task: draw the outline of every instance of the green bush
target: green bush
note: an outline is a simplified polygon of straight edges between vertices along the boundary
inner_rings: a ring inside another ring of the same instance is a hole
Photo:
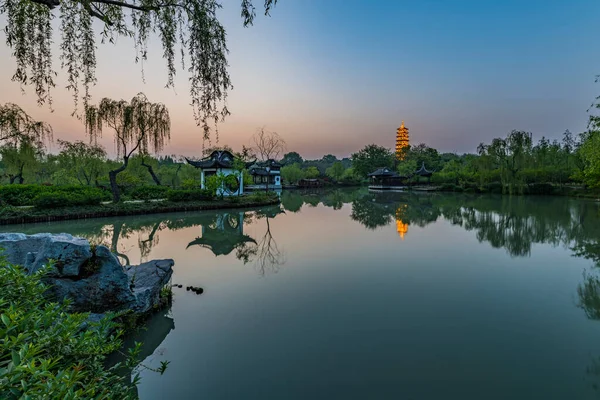
[[[88,190],[81,190],[73,193],[55,192],[42,193],[36,196],[33,200],[33,205],[38,208],[54,208],[74,206],[81,206],[96,205],[100,204],[104,197],[101,190],[93,188],[85,188]]]
[[[35,205],[35,200],[39,195],[46,194],[65,194],[69,196],[76,196],[80,195],[87,196],[91,193],[100,196],[101,200],[110,200],[111,196],[110,191],[81,185],[50,186],[40,185],[5,185],[0,187],[0,198],[7,204],[14,206],[20,206]]]
[[[169,188],[165,186],[153,186],[147,185],[137,187],[132,190],[129,195],[130,195],[131,199],[138,200],[144,200],[161,199],[166,197],[169,190]]]
[[[117,315],[109,314],[99,322],[88,322],[89,313],[68,313],[68,303],[50,303],[44,296],[47,289],[41,280],[42,274],[26,275],[19,267],[11,265],[0,259],[0,355],[0,398],[5,399],[113,399],[136,399],[132,386],[116,373],[119,368],[134,366],[140,347],[131,350],[126,364],[107,368],[105,363],[108,355],[120,348],[123,331],[115,320]],[[134,384],[140,380],[136,375]]]
[[[195,201],[213,200],[213,196],[211,192],[207,190],[200,189],[190,190],[178,190],[172,189],[167,192],[167,199],[172,202]]]

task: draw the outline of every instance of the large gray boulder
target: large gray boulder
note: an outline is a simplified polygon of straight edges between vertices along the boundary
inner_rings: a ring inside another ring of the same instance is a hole
[[[91,246],[87,240],[67,234],[48,234],[26,235],[19,233],[0,234],[0,248],[4,248],[4,255],[10,263],[23,266],[28,273],[34,273],[54,259],[54,267],[44,279],[49,285],[49,292],[58,300],[70,299],[73,310],[97,313],[129,309],[137,313],[146,313],[160,302],[160,290],[169,283],[172,274],[173,260],[158,260],[145,263],[125,269],[114,254],[105,246]]]
[[[54,235],[46,233],[31,235],[25,235],[21,233],[10,233],[6,234],[0,234],[0,247],[4,248],[7,259],[11,263],[20,265],[27,269],[28,272],[33,273],[48,264],[49,260],[54,260],[55,269],[53,275],[61,277],[76,277],[80,275],[82,265],[92,256],[90,245],[87,240],[63,233]]]

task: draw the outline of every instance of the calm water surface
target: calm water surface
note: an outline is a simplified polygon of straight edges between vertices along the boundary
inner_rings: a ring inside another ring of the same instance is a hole
[[[599,203],[562,198],[410,194],[373,195],[363,191],[336,191],[310,194],[283,192],[282,205],[258,210],[168,214],[11,227],[2,229],[32,232],[67,232],[111,245],[125,264],[156,258],[175,259],[173,283],[185,285],[183,289],[175,288],[173,307],[150,320],[148,328],[134,339],[145,341],[143,364],[156,368],[163,359],[171,362],[163,377],[141,369],[142,383],[137,390],[144,399],[599,399],[600,367],[600,316],[600,271],[595,267],[600,259],[600,224]],[[185,291],[187,284],[205,288],[202,296]]]

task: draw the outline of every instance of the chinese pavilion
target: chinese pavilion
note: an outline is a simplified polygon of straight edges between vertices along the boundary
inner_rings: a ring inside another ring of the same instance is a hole
[[[220,188],[218,188],[217,193],[224,196],[239,195],[243,194],[244,190],[243,183],[243,173],[236,171],[233,166],[235,157],[231,152],[225,150],[221,151],[217,150],[212,152],[209,156],[201,160],[197,161],[190,160],[186,158],[187,162],[201,171],[200,182],[202,190],[206,188],[206,178],[217,174],[221,174],[225,176],[225,181]]]
[[[409,146],[409,132],[408,128],[404,126],[404,121],[402,121],[401,126],[397,129],[396,140],[396,146],[395,150],[396,154],[396,160],[403,160],[405,156],[404,153],[405,149]]]

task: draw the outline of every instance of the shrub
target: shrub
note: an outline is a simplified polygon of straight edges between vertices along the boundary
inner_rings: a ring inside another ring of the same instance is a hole
[[[37,195],[33,201],[33,205],[38,208],[54,208],[74,206],[79,206],[96,205],[100,204],[104,197],[101,190],[93,188],[85,188],[85,190],[81,190],[70,193],[62,192],[61,191],[44,193]]]
[[[109,191],[87,186],[77,185],[54,186],[38,185],[6,185],[0,187],[0,198],[9,205],[20,206],[35,205],[35,199],[42,194],[65,194],[70,197],[82,195],[84,197],[89,196],[93,193],[94,196],[99,196],[101,200],[108,200],[112,197]]]
[[[169,190],[169,188],[164,186],[153,186],[147,185],[145,186],[140,186],[133,189],[130,193],[130,197],[135,200],[144,200],[161,199],[166,197]]]
[[[172,189],[167,192],[167,200],[174,202],[193,201],[212,200],[213,196],[211,192],[207,190],[200,189],[190,190],[178,190]]]
[[[137,397],[132,386],[116,373],[123,365],[107,368],[105,363],[107,355],[119,349],[123,332],[115,319],[117,314],[109,314],[99,322],[88,322],[89,313],[68,313],[68,303],[50,303],[44,296],[47,288],[41,281],[42,274],[27,275],[18,267],[0,260],[0,347],[0,399],[34,398],[61,399],[90,398],[107,398],[132,399]],[[130,353],[126,366],[131,369],[135,364],[134,358],[139,354],[140,347],[136,346]],[[136,375],[134,383],[140,379]],[[158,372],[164,372],[165,366]]]

